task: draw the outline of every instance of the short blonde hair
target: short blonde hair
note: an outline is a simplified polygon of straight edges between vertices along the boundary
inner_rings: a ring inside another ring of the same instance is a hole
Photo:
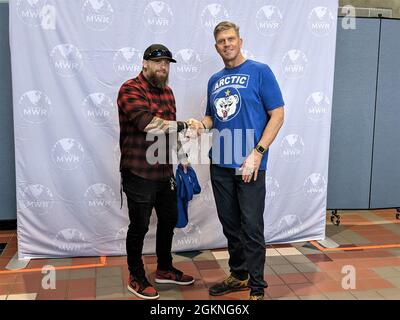
[[[214,29],[214,37],[216,40],[216,37],[220,32],[231,29],[234,29],[238,37],[240,37],[239,28],[235,23],[227,21],[223,21],[219,23],[218,23]]]

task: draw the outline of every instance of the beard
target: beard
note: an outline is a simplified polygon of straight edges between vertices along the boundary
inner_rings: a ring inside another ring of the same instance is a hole
[[[168,72],[164,73],[158,73],[155,71],[151,71],[148,77],[148,81],[155,87],[160,88],[167,86],[168,82]]]

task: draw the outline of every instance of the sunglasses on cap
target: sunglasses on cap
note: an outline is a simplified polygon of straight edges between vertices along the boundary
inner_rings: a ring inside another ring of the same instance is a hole
[[[156,49],[149,53],[144,57],[144,60],[146,60],[160,58],[166,58],[173,62],[177,62],[172,58],[172,54],[169,50],[161,49]]]

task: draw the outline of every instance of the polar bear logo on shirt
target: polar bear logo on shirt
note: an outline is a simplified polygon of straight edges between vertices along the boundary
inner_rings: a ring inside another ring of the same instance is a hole
[[[218,117],[224,121],[226,121],[231,115],[235,114],[239,100],[239,96],[236,94],[225,97],[216,99],[214,103],[216,108]]]

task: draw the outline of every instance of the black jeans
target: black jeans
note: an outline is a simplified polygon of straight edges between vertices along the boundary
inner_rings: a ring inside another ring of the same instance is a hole
[[[171,181],[153,181],[142,178],[126,170],[122,172],[122,186],[128,200],[128,204],[130,224],[128,228],[126,243],[127,259],[129,271],[134,276],[141,276],[145,274],[142,258],[143,242],[148,229],[153,208],[155,208],[157,216],[156,249],[158,269],[163,270],[169,270],[172,266],[172,258],[171,251],[173,234],[177,221],[177,205],[175,180],[173,180],[173,190],[171,190]]]
[[[216,165],[211,165],[210,170],[211,180],[219,219],[222,225],[224,234],[228,240],[229,262],[230,270],[233,276],[243,280],[250,276],[249,285],[252,294],[264,293],[264,288],[268,287],[264,279],[264,269],[266,249],[264,234],[264,221],[263,216],[265,205],[266,188],[265,187],[265,171],[259,171],[258,176],[256,181],[253,180],[249,183],[243,183],[241,175],[235,175],[235,169],[221,167]]]

